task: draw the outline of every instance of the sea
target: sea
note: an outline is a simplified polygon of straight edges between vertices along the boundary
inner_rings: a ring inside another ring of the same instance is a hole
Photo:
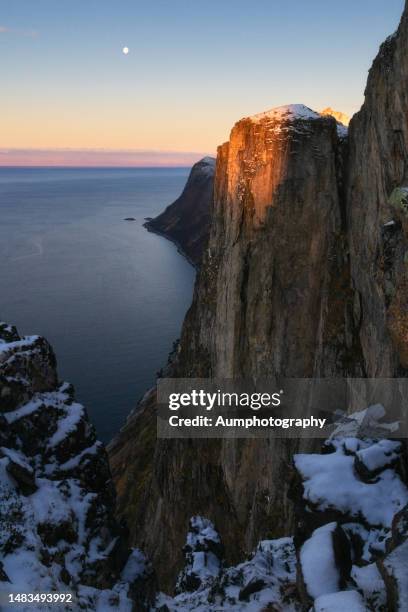
[[[179,337],[183,318],[191,302],[195,271],[171,242],[143,228],[145,218],[156,216],[181,193],[189,173],[188,168],[113,168],[0,168],[0,319],[16,325],[21,334],[46,336],[55,350],[60,378],[74,384],[77,400],[84,404],[101,440],[108,442],[122,426],[142,395],[154,384],[157,371],[165,364],[174,341]]]

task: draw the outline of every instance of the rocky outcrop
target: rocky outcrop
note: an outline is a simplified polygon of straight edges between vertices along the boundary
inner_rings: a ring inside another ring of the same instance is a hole
[[[370,70],[362,108],[351,120],[349,131],[349,157],[347,193],[347,212],[352,280],[356,292],[355,303],[355,318],[361,322],[360,338],[363,351],[367,375],[371,377],[405,375],[408,364],[408,271],[406,254],[408,250],[404,208],[404,188],[408,183],[408,124],[407,120],[408,104],[408,10],[406,7],[398,31],[384,42]]]
[[[33,593],[59,592],[72,594],[75,606],[85,610],[130,610],[138,601],[138,611],[148,604],[148,586],[153,576],[141,553],[130,549],[127,544],[127,530],[115,520],[115,492],[104,447],[97,439],[83,406],[77,403],[71,386],[58,380],[55,356],[49,344],[39,336],[20,337],[14,327],[0,323],[0,592]],[[132,596],[136,583],[139,587],[138,599]],[[52,609],[45,605],[41,609]]]
[[[150,231],[158,233],[175,242],[181,251],[195,266],[199,266],[208,239],[210,223],[214,181],[215,159],[211,157],[205,157],[193,166],[184,189],[179,198],[165,209],[163,213],[145,223],[145,227]]]

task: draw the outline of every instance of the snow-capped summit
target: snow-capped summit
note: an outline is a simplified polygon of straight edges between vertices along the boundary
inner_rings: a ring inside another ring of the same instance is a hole
[[[282,121],[287,120],[287,121],[300,119],[305,120],[316,119],[320,119],[320,114],[302,104],[292,104],[290,105],[286,105],[273,108],[261,113],[248,117],[252,121],[260,121],[264,119],[270,119],[278,121]]]

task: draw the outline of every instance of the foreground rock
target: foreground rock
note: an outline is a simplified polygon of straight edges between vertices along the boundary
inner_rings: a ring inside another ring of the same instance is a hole
[[[142,554],[127,547],[127,531],[114,518],[115,494],[104,447],[97,439],[83,407],[75,401],[72,387],[58,380],[54,354],[49,344],[39,336],[20,337],[15,328],[0,323],[0,593],[43,593],[56,592],[72,594],[73,604],[64,609],[132,611],[137,602],[137,611],[148,605],[149,584],[154,578]],[[138,598],[134,595],[137,584]],[[52,609],[52,605],[40,608]]]
[[[165,211],[155,218],[147,221],[144,226],[150,231],[158,233],[175,242],[182,252],[195,266],[199,267],[208,238],[209,232],[215,172],[215,158],[205,157],[194,165],[191,171],[185,187],[180,197],[173,203],[167,207]]]

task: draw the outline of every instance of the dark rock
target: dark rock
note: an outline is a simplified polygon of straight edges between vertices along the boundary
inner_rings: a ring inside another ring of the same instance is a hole
[[[9,462],[6,468],[8,473],[13,477],[22,493],[27,496],[35,492],[38,488],[36,484],[34,471],[30,468],[22,465],[14,461],[9,458]]]
[[[249,597],[253,594],[258,592],[265,587],[265,583],[262,579],[257,579],[251,581],[240,590],[239,595],[239,601],[249,601]]]
[[[207,156],[195,164],[191,171],[185,187],[180,197],[165,209],[165,211],[155,218],[149,220],[144,224],[147,229],[162,235],[176,243],[180,249],[195,266],[199,266],[203,255],[204,249],[208,240],[214,181],[215,165],[215,159]]]
[[[5,573],[3,564],[0,560],[0,582],[6,582],[10,583],[10,581],[6,573]]]
[[[384,558],[377,561],[377,565],[385,584],[387,595],[387,609],[393,612],[401,611],[406,609],[408,604],[408,540],[405,540],[403,543],[397,546],[387,555]]]
[[[133,221],[137,220],[133,217],[128,217],[123,219],[126,221]]]

